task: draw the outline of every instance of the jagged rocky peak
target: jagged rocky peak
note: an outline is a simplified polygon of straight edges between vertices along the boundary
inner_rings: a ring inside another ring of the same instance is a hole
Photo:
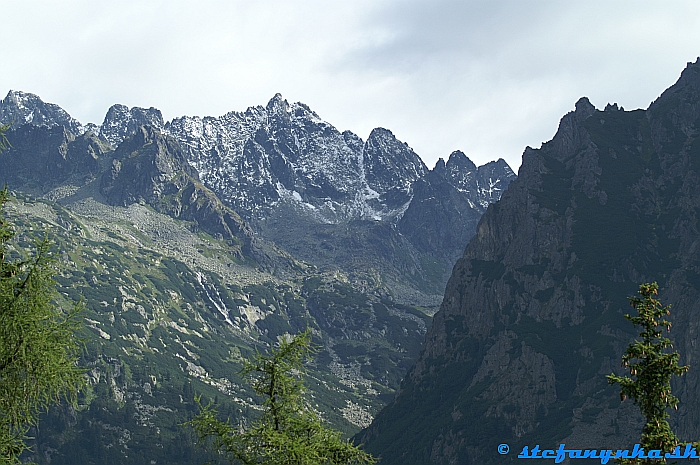
[[[689,92],[693,92],[696,97],[700,91],[700,57],[698,57],[695,62],[688,62],[686,67],[682,72],[677,82],[663,93],[651,104],[650,109],[664,100],[670,98],[671,96]]]
[[[452,152],[449,157],[445,167],[452,177],[460,173],[467,173],[475,171],[478,167],[461,151],[457,150]]]
[[[244,112],[231,112],[219,117],[181,117],[164,124],[161,112],[155,108],[128,107],[117,103],[108,110],[100,127],[93,124],[83,127],[58,106],[44,103],[35,95],[11,91],[0,106],[0,115],[5,119],[34,124],[61,125],[73,134],[94,133],[114,148],[145,126],[176,138],[188,163],[196,169],[199,179],[227,204],[249,219],[262,219],[283,203],[322,223],[336,223],[356,219],[386,220],[395,221],[404,212],[412,198],[412,185],[427,174],[428,170],[418,155],[405,143],[399,140],[387,129],[375,128],[366,142],[348,130],[342,133],[303,103],[290,103],[280,94],[274,95],[265,106],[250,107]],[[460,152],[451,155],[446,165],[455,186],[464,184],[476,167]],[[481,204],[477,198],[472,203]]]
[[[428,170],[418,155],[405,143],[399,140],[387,129],[375,128],[366,142],[350,131],[340,132],[303,103],[290,103],[277,93],[265,106],[250,107],[244,112],[231,112],[219,117],[180,117],[165,124],[161,112],[155,108],[128,107],[117,103],[108,110],[100,127],[93,124],[83,127],[58,106],[44,103],[35,95],[11,91],[0,106],[0,118],[36,125],[61,125],[74,134],[93,133],[116,148],[132,135],[143,137],[143,126],[171,136],[179,143],[187,163],[196,169],[198,178],[227,204],[249,219],[262,219],[283,203],[322,223],[336,223],[356,219],[386,220],[395,221],[404,212],[412,198],[412,185],[427,174]],[[461,171],[473,172],[476,168],[462,152],[451,156],[446,166],[454,178],[468,176]]]
[[[347,203],[355,200],[355,195],[361,188],[361,158],[363,142],[350,132],[343,134],[302,103],[289,103],[278,93],[264,106],[251,107],[243,113],[232,112],[218,118],[178,118],[166,126],[166,131],[179,140],[188,159],[198,171],[202,181],[227,203],[249,219],[266,217],[278,204],[294,205],[323,222],[334,222],[354,208]]]
[[[622,106],[618,106],[617,102],[612,104],[608,103],[605,107],[604,110],[605,112],[616,111],[624,111],[624,109]]]
[[[181,186],[174,179],[182,173],[196,180],[197,173],[187,162],[177,142],[172,138],[163,134],[157,129],[150,126],[141,126],[129,137],[122,142],[114,153],[111,170],[103,175],[101,184],[102,192],[112,204],[126,205],[136,202],[144,201],[150,204],[158,202],[161,196],[175,194]]]
[[[700,79],[700,57],[694,62],[689,62],[676,83],[664,92],[649,106],[649,113],[653,115],[664,112],[669,107],[674,107],[672,113],[677,122],[682,120],[695,121],[700,115]],[[689,130],[689,128],[678,128],[682,132]]]
[[[296,102],[291,104],[278,92],[268,103],[265,108],[269,118],[282,117],[289,122],[292,118],[301,119],[311,119],[328,125],[307,105],[301,102]],[[247,110],[250,111],[251,107]]]
[[[245,166],[260,165],[264,172],[259,173],[256,166],[254,177],[264,176],[282,199],[301,199],[308,204],[313,204],[318,199],[337,201],[350,198],[357,187],[359,176],[358,157],[348,145],[343,134],[330,124],[322,120],[303,103],[288,104],[278,93],[267,106],[267,120],[257,130],[253,138],[245,142],[243,156],[246,161]],[[241,172],[241,179],[250,179],[251,172]]]
[[[273,127],[277,126],[277,130],[281,127],[288,128],[292,125],[292,114],[290,114],[290,104],[283,98],[281,94],[277,93],[268,103],[266,107],[269,123]]]
[[[575,103],[575,107],[574,114],[578,115],[578,120],[581,121],[585,120],[587,118],[596,110],[594,106],[587,97],[583,96]]]
[[[245,112],[233,111],[219,117],[184,116],[176,118],[166,123],[164,130],[179,141],[189,161],[198,171],[202,179],[221,196],[226,190],[221,176],[233,176],[237,162],[243,151],[243,147],[247,139],[251,138],[264,122],[267,116],[267,112],[264,106],[249,107]],[[232,181],[237,179],[234,174]]]
[[[232,112],[217,118],[181,117],[167,124],[164,130],[180,142],[189,161],[198,171],[203,183],[216,192],[224,202],[233,207],[248,219],[260,219],[282,205],[291,206],[323,223],[334,223],[361,218],[377,220],[394,218],[404,210],[411,198],[411,185],[427,174],[428,170],[418,155],[405,143],[400,141],[388,130],[381,128],[374,129],[366,142],[350,131],[340,132],[303,103],[290,103],[277,93],[265,106],[250,107],[243,113]],[[455,172],[466,162],[461,161],[451,163]]]
[[[475,177],[477,171],[477,167],[462,151],[453,151],[450,155],[447,162],[444,166],[445,170],[445,175],[450,181],[450,182],[461,190],[468,191],[476,187],[470,185]]]
[[[138,107],[130,108],[124,105],[116,104],[110,107],[100,128],[100,135],[116,147],[126,138],[137,131],[139,127],[148,125],[162,131],[164,127],[164,123],[161,111],[153,107],[147,109]]]
[[[441,175],[443,177],[446,173],[446,165],[444,160],[441,156],[436,163],[436,164],[432,171]]]
[[[507,187],[509,183],[517,177],[505,160],[501,159],[487,163],[478,167],[461,151],[454,151],[450,155],[446,164],[441,157],[431,173],[431,179],[438,175],[460,192],[466,195],[471,203],[471,208],[476,208],[481,214],[489,204],[498,200]]]
[[[400,230],[419,251],[426,252],[434,256],[444,256],[451,265],[461,256],[468,241],[473,235],[479,219],[490,203],[497,201],[510,183],[516,176],[504,160],[488,163],[478,168],[462,151],[455,151],[450,156],[447,163],[440,157],[432,171],[412,185],[413,196],[409,205],[397,224]]]
[[[268,102],[265,108],[265,123],[261,125],[258,131],[262,131],[255,138],[268,137],[277,144],[277,150],[294,161],[306,150],[313,149],[313,146],[309,146],[304,138],[307,134],[313,138],[317,138],[319,133],[336,138],[341,137],[340,132],[334,127],[323,120],[305,104],[297,102],[291,104],[278,93]]]
[[[412,183],[426,174],[428,169],[418,155],[405,143],[397,139],[391,131],[383,128],[374,128],[370,134],[364,148],[363,161],[366,179],[369,187],[378,192],[382,193],[395,188],[402,189],[408,189]]]
[[[58,105],[44,102],[40,97],[34,94],[18,91],[10,90],[5,98],[0,103],[0,124],[7,124],[12,123],[14,128],[27,124],[38,126],[44,125],[49,127],[59,125],[64,127],[74,134],[77,135],[83,134],[84,130],[81,124]]]
[[[499,158],[498,160],[490,162],[479,167],[477,171],[477,182],[480,193],[480,203],[485,208],[490,204],[498,201],[510,182],[516,179],[517,177],[505,160]]]
[[[509,178],[513,179],[516,175],[508,164],[502,157],[497,160],[486,163],[478,168],[479,173],[493,174],[498,173],[499,176],[501,173],[505,173]]]
[[[344,140],[347,145],[353,153],[361,154],[364,145],[364,141],[360,137],[354,133],[348,130],[342,132],[342,135]]]
[[[556,155],[557,159],[561,162],[574,156],[576,147],[585,142],[587,136],[586,132],[582,130],[580,124],[591,116],[596,110],[587,97],[582,97],[575,103],[575,110],[568,113],[561,118],[557,131],[552,140],[542,144],[542,148],[553,151]],[[528,156],[532,149],[527,147],[523,156],[523,164],[520,169],[538,169],[529,165]]]
[[[290,107],[288,102],[283,97],[279,92],[272,98],[271,98],[266,106],[266,110],[271,117],[278,116],[284,116],[288,118],[289,114]]]

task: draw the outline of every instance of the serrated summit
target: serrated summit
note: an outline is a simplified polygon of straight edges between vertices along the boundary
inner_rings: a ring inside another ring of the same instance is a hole
[[[515,175],[503,159],[477,168],[462,152],[453,152],[445,164],[442,160],[430,171],[408,144],[397,139],[390,130],[376,127],[365,141],[350,131],[341,132],[303,103],[290,103],[277,93],[265,106],[250,107],[243,112],[231,112],[219,117],[183,116],[164,123],[160,110],[112,105],[101,125],[82,125],[57,105],[44,103],[38,96],[12,90],[0,104],[0,122],[13,123],[12,131],[62,132],[62,139],[41,149],[55,154],[41,160],[46,169],[38,180],[32,167],[37,151],[26,147],[25,156],[0,161],[0,175],[11,184],[33,182],[34,187],[46,192],[67,181],[79,184],[99,175],[99,170],[114,169],[109,150],[116,150],[145,128],[172,140],[170,154],[183,154],[178,168],[212,192],[260,235],[312,264],[355,271],[365,279],[367,273],[385,275],[395,290],[406,277],[437,301],[454,262],[459,257],[487,206],[498,199]],[[118,176],[108,180],[110,192],[121,192],[119,203],[140,198],[133,186],[155,185],[152,180],[122,178],[124,185],[112,185]],[[82,137],[92,149],[89,155],[69,150]],[[38,135],[17,138],[29,145]],[[152,205],[159,204],[152,193],[145,195]],[[128,163],[122,154],[116,164]],[[137,170],[146,177],[150,170]],[[16,160],[25,160],[19,168]],[[67,173],[61,178],[54,173]]]

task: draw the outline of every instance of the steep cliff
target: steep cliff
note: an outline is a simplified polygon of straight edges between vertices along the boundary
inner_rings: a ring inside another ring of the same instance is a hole
[[[608,386],[604,375],[620,371],[619,356],[636,333],[622,315],[629,311],[626,297],[635,293],[640,282],[659,281],[661,301],[673,305],[673,341],[691,372],[673,384],[681,403],[671,422],[681,439],[694,442],[700,435],[700,389],[700,347],[695,343],[700,325],[700,233],[697,228],[700,205],[700,60],[689,64],[678,81],[646,110],[625,111],[612,104],[599,112],[584,97],[576,103],[576,110],[563,117],[555,138],[538,149],[526,148],[518,177],[498,201],[489,207],[450,278],[440,310],[435,316],[419,358],[407,375],[395,400],[377,416],[373,424],[358,437],[371,452],[383,456],[382,464],[481,464],[514,462],[523,444],[554,448],[560,442],[574,448],[628,448],[640,438],[641,418],[632,402],[619,402],[618,389]],[[497,445],[508,442],[511,455],[498,455]]]
[[[136,203],[145,203],[172,217],[194,222],[196,226],[216,237],[228,240],[239,259],[250,258],[270,271],[276,267],[286,268],[299,266],[291,257],[274,246],[256,237],[248,225],[232,210],[221,203],[214,193],[200,183],[197,173],[186,160],[177,141],[150,126],[141,126],[129,137],[124,140],[113,154],[111,168],[102,175],[100,185],[102,193],[111,204],[126,206]]]
[[[77,136],[64,126],[58,125],[49,126],[25,124],[17,127],[13,126],[7,133],[8,139],[12,141],[9,149],[0,155],[0,182],[6,183],[14,188],[22,187],[29,190],[37,191],[42,194],[54,187],[67,183],[83,184],[97,176],[101,171],[100,162],[106,152],[112,151],[110,145],[101,140],[93,133],[89,131]]]
[[[479,220],[488,206],[499,198],[515,175],[503,159],[478,167],[460,151],[454,151],[446,163],[440,158],[434,169],[413,184],[412,188],[413,198],[397,224],[398,229],[414,246],[420,252],[443,258],[446,263],[453,264],[463,254],[463,247],[474,234]],[[447,272],[452,272],[450,266]]]

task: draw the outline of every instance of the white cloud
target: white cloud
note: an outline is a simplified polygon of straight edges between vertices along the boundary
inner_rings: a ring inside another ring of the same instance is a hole
[[[289,100],[304,102],[341,130],[350,129],[365,138],[374,126],[386,127],[414,148],[429,165],[459,148],[479,164],[502,156],[516,168],[525,145],[538,146],[553,135],[560,117],[584,94],[598,107],[614,101],[628,108],[645,107],[676,79],[687,62],[700,55],[700,3],[649,1],[588,2],[463,0],[243,1],[124,0],[117,2],[27,0],[4,5],[0,40],[4,45],[0,92],[15,89],[39,94],[44,100],[59,104],[82,122],[100,122],[111,103],[160,108],[167,119],[184,114],[215,115],[264,103],[279,91]]]

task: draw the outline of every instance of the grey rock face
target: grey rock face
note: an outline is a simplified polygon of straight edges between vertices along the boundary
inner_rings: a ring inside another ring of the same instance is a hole
[[[249,226],[231,209],[223,205],[213,192],[200,183],[197,173],[187,162],[177,142],[151,126],[142,126],[134,134],[123,141],[112,155],[111,169],[103,174],[101,181],[101,191],[110,203],[125,206],[135,203],[145,203],[170,216],[193,222],[199,227],[213,235],[229,241],[234,250],[238,250],[240,259],[249,256],[265,269],[272,269],[276,266],[287,268],[297,266],[292,258],[272,245],[255,237]]]
[[[478,169],[461,151],[451,155],[446,165],[441,162],[441,175],[431,175],[417,154],[385,128],[374,129],[366,142],[348,130],[342,133],[302,103],[289,103],[277,94],[265,105],[217,117],[181,117],[164,124],[160,110],[114,105],[109,109],[101,126],[82,126],[61,109],[30,94],[11,92],[0,106],[0,115],[31,125],[62,126],[71,134],[97,134],[101,141],[101,154],[109,150],[108,144],[118,148],[112,165],[98,168],[111,170],[103,179],[102,190],[113,203],[122,204],[137,201],[155,204],[157,198],[179,195],[190,178],[205,186],[229,208],[239,213],[263,237],[290,250],[298,250],[301,257],[319,266],[332,266],[372,274],[379,272],[397,283],[408,279],[438,298],[452,265],[475,230],[476,222],[489,202],[494,202],[514,175],[502,160]],[[156,137],[158,142],[150,148],[131,146],[153,131],[173,137],[167,140]],[[319,233],[328,247],[329,254],[317,254]],[[96,159],[76,169],[94,174]],[[388,232],[377,244],[366,242],[380,230]],[[181,170],[187,176],[178,183],[172,182]],[[140,156],[125,156],[129,149]],[[363,250],[349,248],[351,243]]]
[[[413,184],[413,199],[398,223],[399,230],[422,252],[445,257],[448,262],[453,263],[463,254],[463,247],[473,235],[479,220],[489,204],[499,199],[502,193],[516,176],[504,160],[500,159],[477,168],[462,152],[456,151],[451,154],[447,163],[440,159],[433,170]]]
[[[391,275],[394,280],[414,280],[430,292],[440,292],[455,260],[460,256],[467,241],[474,233],[476,222],[489,202],[495,201],[515,175],[503,160],[479,169],[461,152],[451,155],[444,175],[428,181],[428,170],[415,152],[386,129],[376,128],[365,141],[349,131],[341,133],[302,103],[290,104],[278,94],[265,106],[252,107],[242,113],[231,112],[219,118],[181,117],[165,125],[165,131],[179,141],[188,160],[197,170],[202,181],[226,203],[248,220],[261,235],[310,262],[320,266],[335,266],[364,274],[379,267],[380,273]],[[393,231],[379,240],[382,244],[369,244],[365,241],[378,229]],[[426,199],[414,198],[416,188]],[[386,222],[387,226],[372,226],[377,222]],[[375,255],[381,249],[388,253]]]
[[[299,214],[319,224],[342,223],[357,219],[395,222],[407,208],[412,196],[412,184],[429,172],[422,161],[408,145],[396,139],[390,131],[380,128],[373,130],[366,143],[349,131],[342,133],[322,119],[305,105],[300,103],[290,104],[278,94],[264,107],[253,107],[242,113],[231,112],[219,118],[181,117],[167,124],[165,131],[179,140],[189,161],[198,171],[203,182],[215,191],[221,198],[248,219],[255,220],[268,217],[271,211],[283,205],[296,209]],[[450,167],[454,174],[460,170],[459,162],[453,161]]]
[[[371,132],[363,150],[363,166],[365,170],[365,178],[370,189],[386,197],[385,203],[396,208],[409,201],[412,184],[429,172],[423,162],[408,145],[397,140],[391,132],[382,128],[377,128]]]
[[[0,182],[6,183],[13,188],[25,187],[43,192],[62,183],[71,182],[81,185],[100,174],[100,160],[110,148],[92,133],[87,132],[77,137],[62,125],[42,126],[26,124],[10,130],[7,134],[12,146],[0,155]]]
[[[81,135],[84,131],[83,126],[58,105],[44,102],[36,95],[19,91],[10,90],[5,98],[0,103],[0,124],[13,124],[12,128],[17,128],[26,124],[30,124],[36,126],[62,126],[75,135]]]
[[[396,223],[408,207],[413,196],[412,185],[429,171],[408,145],[396,139],[390,131],[380,128],[373,130],[366,142],[349,131],[341,133],[301,102],[290,104],[277,93],[266,106],[251,107],[244,112],[232,112],[220,117],[181,117],[164,124],[160,110],[113,105],[108,111],[101,126],[90,124],[84,127],[57,105],[45,103],[36,95],[11,90],[0,104],[0,123],[15,121],[15,128],[24,125],[62,126],[75,135],[92,131],[115,148],[142,126],[150,126],[175,138],[181,146],[186,159],[196,170],[202,183],[210,188],[227,204],[249,220],[267,218],[275,208],[291,208],[305,218],[320,224],[339,224],[358,219]],[[457,152],[448,159],[447,173],[460,192],[467,194],[477,210],[494,200],[503,188],[493,190],[486,179],[476,182],[471,177],[478,171],[463,153]],[[504,186],[513,175],[509,168],[498,165],[493,182],[503,181]],[[489,188],[497,195],[489,195]]]
[[[173,180],[179,179],[186,183],[197,179],[197,174],[187,162],[175,141],[161,134],[153,127],[145,126],[139,128],[131,137],[122,143],[114,153],[111,170],[103,176],[102,191],[110,202],[125,206],[142,201],[152,204],[157,203],[162,197],[175,195],[183,186]]]
[[[511,454],[525,445],[555,448],[560,442],[574,448],[625,448],[639,440],[642,424],[638,409],[630,401],[620,404],[619,389],[607,385],[605,374],[622,373],[619,363],[623,350],[637,333],[622,315],[629,312],[626,297],[635,294],[641,282],[659,281],[661,301],[671,305],[674,325],[670,335],[681,354],[681,363],[690,364],[690,373],[672,383],[680,402],[678,412],[672,412],[671,423],[682,441],[694,441],[700,434],[697,406],[700,401],[697,339],[700,285],[696,272],[700,266],[696,245],[700,240],[694,213],[700,204],[700,145],[696,128],[700,110],[700,60],[689,64],[678,81],[646,110],[625,111],[612,104],[599,112],[583,97],[562,120],[555,138],[538,149],[526,148],[518,179],[512,182],[499,201],[488,207],[448,283],[441,309],[435,316],[420,357],[407,376],[395,401],[377,416],[373,424],[358,437],[370,452],[383,455],[383,463],[441,463],[480,464],[501,463],[505,459],[495,452],[499,443],[510,443]]]
[[[149,126],[162,131],[164,124],[161,111],[152,107],[147,109],[137,107],[129,108],[123,105],[115,104],[108,111],[99,130],[99,134],[106,140],[116,148],[124,139],[138,131],[141,126]]]
[[[180,141],[189,160],[197,169],[203,182],[212,188],[223,200],[249,219],[265,218],[278,203],[290,203],[306,214],[324,223],[361,216],[361,205],[356,205],[355,199],[362,187],[361,154],[356,151],[361,144],[351,133],[343,134],[321,119],[305,105],[297,103],[289,105],[278,93],[265,107],[250,108],[244,113],[232,112],[220,118],[182,117],[168,124],[166,130]]]

